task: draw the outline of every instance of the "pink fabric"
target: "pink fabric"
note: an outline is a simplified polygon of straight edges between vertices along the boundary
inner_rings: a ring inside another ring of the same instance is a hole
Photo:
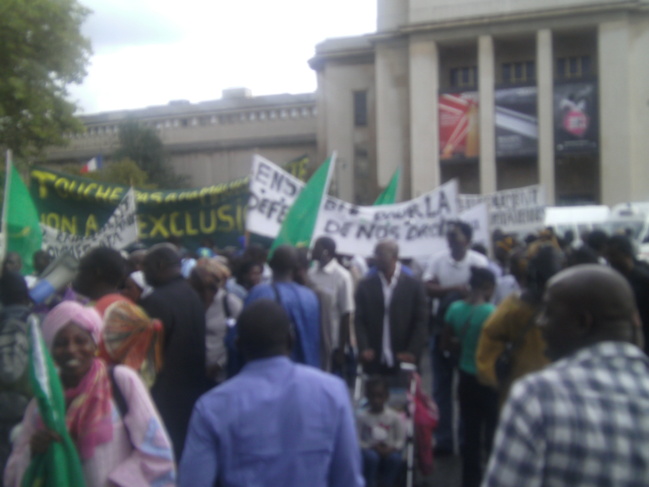
[[[128,405],[128,412],[123,419],[119,414],[112,414],[113,441],[96,445],[94,456],[82,462],[87,487],[130,487],[156,485],[162,487],[175,487],[175,464],[170,441],[146,388],[139,378],[136,372],[127,367],[118,365],[114,369],[115,381]],[[26,412],[19,435],[14,444],[12,453],[4,473],[5,487],[20,487],[24,473],[30,463],[31,455],[29,446],[30,440],[34,433],[43,427],[35,400],[32,400]],[[117,413],[114,404],[112,412]]]
[[[92,458],[96,445],[110,442],[113,437],[113,430],[111,414],[111,404],[112,390],[106,366],[100,359],[94,359],[90,370],[75,388],[65,390],[65,396],[68,407],[66,413],[66,423],[69,432],[76,445],[82,460]]]
[[[73,322],[90,333],[95,343],[98,343],[102,324],[102,319],[95,309],[87,307],[73,301],[64,301],[52,309],[47,315],[41,325],[43,337],[47,347],[51,352],[53,343],[57,333],[68,324]]]
[[[416,381],[416,386],[414,398],[410,396],[410,400],[414,402],[414,430],[419,469],[423,475],[429,475],[434,470],[434,460],[432,443],[433,433],[437,426],[439,417],[437,405],[432,399],[425,394],[421,385],[421,379],[419,375],[415,373],[412,379]]]

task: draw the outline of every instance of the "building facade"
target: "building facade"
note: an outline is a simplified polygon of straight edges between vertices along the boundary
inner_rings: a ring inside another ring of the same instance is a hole
[[[538,183],[543,184],[548,204],[601,203],[611,205],[626,201],[649,200],[649,5],[648,0],[378,0],[377,32],[366,36],[328,40],[318,45],[310,65],[318,74],[317,109],[318,160],[335,149],[339,155],[335,185],[340,198],[366,204],[387,184],[395,169],[401,166],[403,198],[419,195],[454,177],[459,179],[461,193],[486,193]]]
[[[225,90],[221,99],[194,104],[184,101],[174,101],[166,105],[133,110],[115,111],[80,117],[86,128],[85,132],[70,137],[69,146],[49,149],[44,157],[48,166],[73,162],[81,164],[98,155],[108,160],[119,146],[118,135],[119,124],[129,119],[135,119],[145,126],[154,128],[162,141],[176,173],[189,176],[189,185],[198,187],[227,182],[248,175],[251,169],[252,154],[257,153],[280,165],[305,154],[313,162],[316,158],[317,146],[316,142],[317,112],[314,94],[277,95],[254,97],[245,89]]]

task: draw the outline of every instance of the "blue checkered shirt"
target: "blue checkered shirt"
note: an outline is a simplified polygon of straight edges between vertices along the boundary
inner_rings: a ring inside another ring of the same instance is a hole
[[[591,487],[595,486],[644,487],[649,486],[649,360],[641,350],[632,345],[619,342],[603,342],[583,349],[537,373],[531,374],[516,383],[502,413],[493,451],[482,487],[508,486],[515,487]]]

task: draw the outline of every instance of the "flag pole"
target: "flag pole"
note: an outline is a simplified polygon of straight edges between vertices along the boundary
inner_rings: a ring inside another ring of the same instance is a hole
[[[11,175],[12,153],[9,148],[6,152],[6,168],[5,183],[3,201],[2,218],[1,231],[2,233],[0,253],[0,262],[4,262],[6,254],[8,240],[7,227],[8,203],[8,196],[11,180],[10,182]],[[0,276],[2,272],[0,268]]]

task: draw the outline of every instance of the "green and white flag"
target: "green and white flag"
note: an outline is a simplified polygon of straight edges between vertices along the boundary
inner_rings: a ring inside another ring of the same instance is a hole
[[[7,150],[6,163],[6,177],[2,221],[3,233],[5,241],[3,259],[7,252],[17,252],[22,258],[24,275],[33,273],[32,259],[35,252],[41,249],[42,239],[42,233],[39,222],[39,216],[30,194],[19,173],[11,161],[11,152]]]
[[[375,206],[384,205],[389,205],[395,203],[400,180],[400,167],[395,172],[388,185],[385,189],[377,198],[373,205]]]
[[[45,427],[57,433],[62,440],[51,444],[44,454],[33,455],[31,462],[23,478],[22,487],[86,487],[82,469],[77,450],[67,430],[65,419],[66,410],[63,389],[60,379],[51,357],[44,343],[37,318],[33,315],[29,317],[30,337],[30,377],[34,395],[38,405],[39,412]]]
[[[296,198],[283,221],[278,235],[275,239],[270,250],[271,254],[279,245],[288,244],[298,247],[309,247],[322,202],[326,197],[333,168],[335,164],[336,155],[334,152],[316,171]]]

